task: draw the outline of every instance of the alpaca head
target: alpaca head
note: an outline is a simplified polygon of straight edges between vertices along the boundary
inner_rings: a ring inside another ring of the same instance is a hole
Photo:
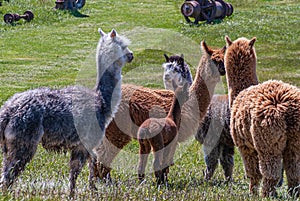
[[[110,33],[107,34],[99,28],[98,31],[101,37],[98,44],[97,49],[96,61],[98,66],[98,71],[103,72],[104,70],[115,71],[120,72],[122,67],[128,62],[128,63],[132,61],[133,59],[133,55],[132,51],[128,48],[129,43],[128,39],[122,36],[119,36],[117,32],[113,29]]]
[[[192,78],[189,66],[185,63],[184,58],[182,53],[181,56],[175,55],[168,57],[165,53],[164,55],[166,62],[163,64],[164,72],[163,78],[164,82],[165,88],[169,90],[175,91],[178,86],[183,86],[187,82],[190,86],[192,82]]]
[[[232,42],[230,38],[227,36],[225,36],[225,40],[227,45],[227,50],[225,56],[225,63],[227,75],[231,76],[236,75],[243,75],[248,77],[252,74],[255,73],[256,63],[256,55],[254,45],[256,38],[254,37],[250,40],[247,39],[243,37],[236,40]]]
[[[226,76],[227,78],[228,90],[230,97],[230,105],[231,105],[236,96],[240,93],[239,92],[253,85],[259,84],[256,73],[256,55],[254,45],[256,38],[254,37],[250,40],[243,37],[236,40],[232,42],[228,36],[225,36],[225,39],[227,46],[225,57]]]
[[[225,47],[218,49],[212,49],[206,45],[205,41],[202,41],[201,43],[201,47],[203,55],[207,59],[203,59],[202,62],[206,62],[206,64],[199,65],[205,67],[203,70],[205,71],[202,75],[205,80],[207,81],[218,82],[220,79],[220,74],[221,76],[225,75],[224,56],[226,48],[227,47]]]

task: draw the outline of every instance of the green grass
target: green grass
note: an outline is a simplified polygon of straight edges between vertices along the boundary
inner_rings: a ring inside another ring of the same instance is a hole
[[[12,25],[8,25],[0,21],[0,105],[15,93],[37,87],[44,86],[59,88],[67,85],[80,84],[92,87],[94,83],[95,71],[94,55],[99,35],[96,30],[100,27],[107,32],[114,28],[121,34],[124,33],[132,42],[130,47],[135,55],[134,61],[125,67],[123,73],[124,82],[156,88],[163,88],[161,64],[164,60],[163,53],[176,54],[183,53],[194,73],[201,54],[199,50],[200,41],[205,40],[209,46],[220,47],[225,45],[224,36],[227,35],[234,40],[239,37],[258,37],[255,44],[258,60],[257,72],[261,82],[270,79],[279,79],[300,87],[300,31],[299,27],[300,15],[300,2],[293,0],[231,0],[234,10],[233,15],[216,24],[208,24],[202,23],[198,26],[188,26],[180,12],[180,7],[183,1],[149,0],[140,1],[136,0],[111,1],[105,0],[87,0],[85,7],[77,13],[53,10],[56,1],[44,0],[12,0],[4,3],[0,10],[1,16],[9,12],[22,14],[26,10],[32,10],[35,15],[34,20],[29,23],[21,20]],[[88,172],[86,166],[78,180],[78,190],[75,200],[90,200],[94,199],[107,200],[269,200],[251,196],[248,192],[248,180],[244,178],[243,165],[237,150],[235,157],[234,182],[225,183],[220,166],[211,182],[204,182],[202,172],[205,168],[201,146],[193,140],[177,149],[175,163],[170,172],[170,187],[157,188],[152,182],[153,174],[148,174],[146,184],[138,185],[136,173],[138,147],[136,142],[131,143],[115,160],[112,173],[114,180],[114,185],[106,185],[99,181],[97,195],[91,193],[88,187]],[[7,195],[0,194],[0,200],[63,200],[68,198],[68,154],[57,154],[49,153],[39,147],[36,156],[13,186],[12,192]],[[279,199],[284,200],[290,199],[286,192],[287,186],[285,181],[284,186],[278,189]],[[215,91],[219,93],[226,93],[225,78]]]

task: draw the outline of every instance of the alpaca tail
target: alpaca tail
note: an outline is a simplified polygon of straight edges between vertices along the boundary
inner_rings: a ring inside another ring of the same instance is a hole
[[[266,127],[273,128],[271,129],[276,130],[279,132],[285,132],[288,126],[287,124],[286,117],[287,117],[286,113],[287,113],[289,108],[289,104],[288,102],[283,100],[280,96],[276,96],[278,97],[273,97],[269,99],[262,104],[261,104],[260,108],[258,108],[256,112],[256,116],[261,120],[260,123],[261,126]]]
[[[4,132],[9,121],[9,116],[6,112],[6,111],[2,109],[2,111],[0,111],[0,144],[3,144],[4,138]]]

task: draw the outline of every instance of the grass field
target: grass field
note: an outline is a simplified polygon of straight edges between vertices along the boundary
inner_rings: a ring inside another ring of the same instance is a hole
[[[140,1],[136,0],[111,1],[105,0],[87,0],[85,7],[78,12],[54,11],[55,0],[10,0],[9,4],[6,0],[0,8],[0,16],[9,12],[22,14],[26,10],[32,10],[35,15],[34,20],[29,23],[21,20],[12,25],[8,25],[1,21],[0,26],[0,105],[16,92],[43,86],[58,88],[69,85],[78,84],[93,87],[96,70],[94,55],[99,36],[97,30],[100,26],[106,33],[114,27],[120,34],[124,34],[133,41],[130,47],[135,55],[134,61],[125,67],[123,73],[124,83],[131,83],[156,88],[163,88],[161,65],[164,61],[163,53],[174,54],[184,54],[194,73],[201,55],[199,45],[201,40],[205,40],[209,46],[220,47],[225,45],[224,36],[228,35],[232,40],[242,36],[247,38],[258,37],[255,46],[258,59],[257,73],[261,82],[270,79],[279,79],[300,87],[300,2],[296,0],[228,0],[234,7],[233,15],[221,21],[210,24],[202,23],[198,26],[191,26],[187,24],[180,12],[180,7],[183,1],[149,0]],[[112,172],[113,184],[107,185],[100,182],[97,184],[98,190],[94,195],[88,188],[88,172],[86,167],[79,177],[75,199],[80,200],[231,200],[269,200],[254,197],[248,193],[248,180],[244,178],[243,165],[237,150],[235,157],[234,182],[225,183],[220,166],[212,180],[208,182],[204,181],[202,172],[205,168],[202,151],[200,144],[192,140],[180,146],[176,153],[175,165],[170,170],[170,186],[158,188],[152,183],[153,174],[147,174],[147,182],[142,185],[138,185],[136,173],[138,147],[136,142],[130,143],[115,161]],[[52,154],[39,147],[36,156],[13,186],[11,192],[4,196],[0,191],[0,200],[61,200],[68,199],[68,162],[69,154]],[[288,200],[286,180],[284,185],[278,189],[279,195],[279,200]],[[215,93],[227,93],[225,77],[217,88]]]

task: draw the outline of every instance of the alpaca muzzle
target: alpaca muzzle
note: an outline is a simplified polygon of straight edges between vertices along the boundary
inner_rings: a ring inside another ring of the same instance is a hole
[[[133,58],[134,58],[133,53],[127,53],[126,55],[127,61],[128,63],[132,62]]]
[[[226,73],[225,67],[224,63],[220,64],[217,65],[218,69],[219,72],[221,76],[224,76]]]

